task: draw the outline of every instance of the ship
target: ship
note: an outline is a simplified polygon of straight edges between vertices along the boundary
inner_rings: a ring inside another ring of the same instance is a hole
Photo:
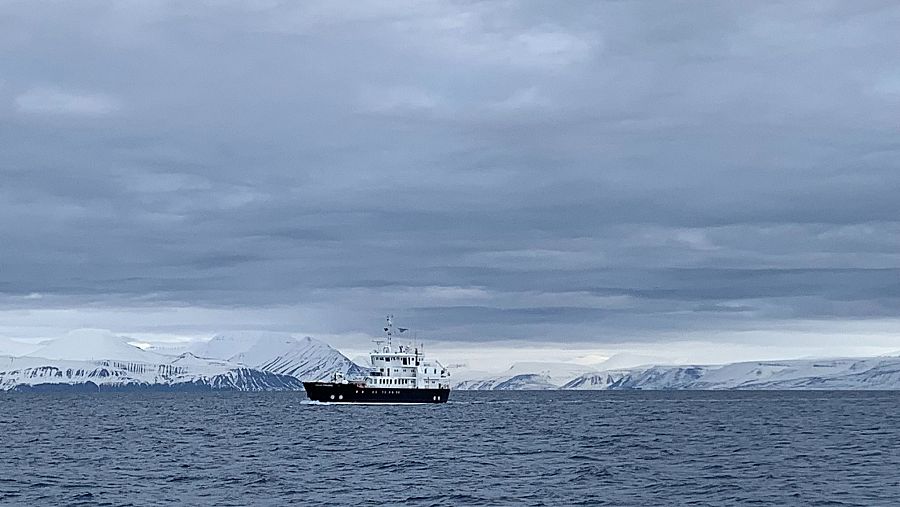
[[[426,359],[423,344],[414,342],[394,345],[395,329],[393,323],[393,316],[388,315],[384,329],[384,337],[374,339],[375,346],[370,355],[371,368],[365,376],[358,378],[346,378],[339,372],[334,373],[329,381],[303,381],[304,388],[309,399],[316,402],[327,403],[398,403],[407,404],[444,403],[448,401],[450,390],[450,372],[436,360]],[[407,332],[408,328],[396,327],[396,333],[401,334]]]

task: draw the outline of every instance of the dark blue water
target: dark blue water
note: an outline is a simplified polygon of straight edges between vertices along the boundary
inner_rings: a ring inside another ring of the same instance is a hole
[[[453,392],[451,404],[427,406],[327,406],[306,404],[304,393],[236,393],[7,394],[0,397],[0,504],[157,505],[161,504],[276,505],[674,505],[782,504],[829,505],[898,505],[900,497],[900,393],[819,392]]]

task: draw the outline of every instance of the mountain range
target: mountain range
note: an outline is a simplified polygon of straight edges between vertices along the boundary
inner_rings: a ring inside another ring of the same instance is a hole
[[[283,334],[245,332],[214,336],[211,340],[198,343],[176,353],[167,354],[156,350],[146,350],[131,344],[128,338],[100,330],[79,330],[33,347],[9,340],[0,344],[7,355],[0,355],[0,390],[121,390],[142,389],[165,390],[236,390],[245,391],[302,390],[302,380],[322,380],[337,370],[349,376],[362,374],[366,371],[326,344],[314,339]]]
[[[287,333],[245,332],[218,334],[208,340],[177,346],[140,348],[132,344],[133,340],[104,330],[77,330],[57,339],[35,344],[0,338],[0,390],[117,390],[142,389],[165,390],[239,390],[244,391],[301,390],[303,380],[322,380],[338,371],[349,378],[365,374],[367,368],[348,358],[325,343],[309,337],[298,337]],[[530,362],[516,363],[501,373],[472,372],[463,366],[450,369],[457,390],[643,390],[792,389],[900,389],[900,355],[864,358],[811,359],[743,362],[720,365],[654,365],[622,367],[636,358],[619,358],[597,366],[589,366],[567,363]]]
[[[900,389],[900,357],[894,356],[865,358],[803,359],[798,360],[754,361],[717,365],[646,366],[614,369],[596,369],[573,376],[574,370],[562,368],[558,364],[546,363],[544,367],[533,364],[527,367],[515,365],[502,374],[480,377],[468,378],[455,384],[456,389],[471,390],[559,389],[570,390],[707,390],[739,389],[774,390],[814,389],[825,390],[885,390]]]

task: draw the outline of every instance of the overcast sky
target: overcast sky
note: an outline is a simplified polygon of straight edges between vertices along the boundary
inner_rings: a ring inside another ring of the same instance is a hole
[[[628,350],[671,357],[680,349],[691,360],[887,352],[900,349],[900,6],[893,2],[514,2],[387,2],[149,2],[0,2],[0,336],[36,339],[79,327],[96,327],[150,339],[198,337],[233,329],[284,330],[326,338],[338,346],[365,349],[365,334],[376,334],[387,311],[447,350],[473,342],[496,351],[511,347],[551,359]]]

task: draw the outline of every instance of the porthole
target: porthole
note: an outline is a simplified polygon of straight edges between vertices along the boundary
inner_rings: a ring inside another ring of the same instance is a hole
[[[343,395],[339,395],[338,398],[340,400],[344,399],[343,398]]]
[[[332,393],[332,395],[330,395],[330,399],[333,400],[335,399],[335,397]]]

